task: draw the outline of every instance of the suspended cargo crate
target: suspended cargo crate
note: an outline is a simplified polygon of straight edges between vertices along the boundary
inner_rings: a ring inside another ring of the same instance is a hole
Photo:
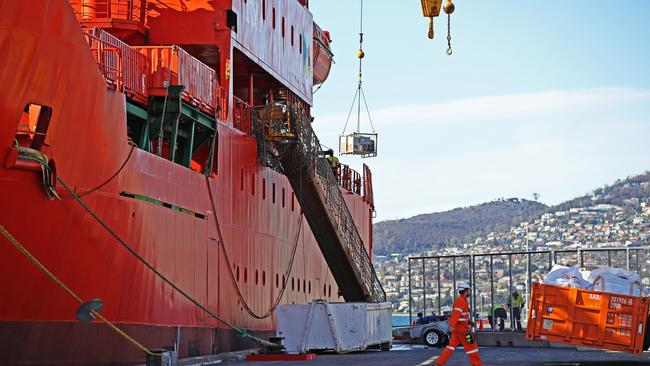
[[[126,94],[128,98],[144,103],[147,101],[148,93],[148,78],[149,68],[147,57],[136,49],[130,46],[111,34],[99,28],[93,28],[87,32],[87,38],[93,54],[100,64],[108,65],[111,69],[120,70],[122,91]],[[106,44],[119,50],[119,55],[114,52],[107,52]],[[115,81],[111,79],[113,73],[109,73],[104,75],[108,81]]]
[[[365,158],[368,157],[373,157],[377,156],[377,133],[365,133],[356,132],[346,135],[340,135],[339,146],[339,150],[342,155],[357,155]]]
[[[223,93],[218,83],[217,73],[211,68],[194,57],[178,46],[142,46],[134,47],[149,58],[150,71],[149,95],[154,96],[167,96],[167,88],[171,85],[181,85],[185,87],[182,93],[182,98],[191,104],[212,115],[217,111],[225,112]]]

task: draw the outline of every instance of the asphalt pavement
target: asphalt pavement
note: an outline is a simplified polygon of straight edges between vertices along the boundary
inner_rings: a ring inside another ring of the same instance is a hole
[[[574,349],[497,347],[491,348],[480,348],[480,354],[484,365],[507,366],[573,366],[650,365],[650,351],[638,356],[624,353],[601,351],[578,351]],[[425,346],[415,345],[395,345],[390,352],[370,351],[342,355],[330,354],[320,354],[314,360],[302,361],[246,362],[246,366],[265,366],[282,365],[301,366],[305,365],[314,366],[328,365],[343,366],[361,365],[382,366],[426,366],[433,365],[442,350],[437,348],[432,349]],[[447,364],[451,366],[471,366],[461,347],[454,354]],[[234,365],[238,362],[230,362],[223,365]]]

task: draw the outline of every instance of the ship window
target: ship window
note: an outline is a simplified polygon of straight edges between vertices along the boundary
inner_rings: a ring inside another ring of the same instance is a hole
[[[297,288],[298,292],[300,292],[301,286],[301,282],[299,278],[297,281]]]
[[[37,105],[39,104],[30,103],[25,106],[17,128],[14,142],[20,146],[29,147],[35,150],[41,150],[45,142],[46,135],[48,130],[52,113],[52,108],[47,106]]]
[[[294,211],[295,209],[295,194],[296,193],[292,192],[291,199],[291,210]]]
[[[275,29],[276,27],[276,11],[274,6],[272,9],[272,28]]]
[[[247,283],[247,269],[245,266],[244,270],[244,274],[243,278],[244,276],[243,280],[244,278],[244,283]]]
[[[279,276],[276,272],[275,281],[275,285],[277,289],[279,286]]]
[[[259,282],[259,273],[257,269],[255,271],[255,284],[257,285]]]
[[[281,22],[281,32],[283,39],[285,36],[285,19],[286,18],[282,17]]]
[[[275,183],[273,183],[272,186],[272,203],[275,203],[276,199],[275,190]]]
[[[311,294],[311,279],[308,283],[308,287],[309,285],[308,290],[309,294]]]
[[[282,206],[284,209],[285,205],[285,188],[282,188]]]
[[[284,274],[282,277],[282,286],[285,287],[286,285],[286,279]]]
[[[266,282],[266,280],[265,271],[262,271],[262,285],[264,286]]]
[[[326,296],[327,291],[325,290],[327,289],[326,286],[328,285],[324,284],[322,296],[323,294],[323,297]]]
[[[237,266],[236,269],[236,281],[239,282],[240,277],[240,273],[239,266]]]
[[[303,279],[303,287],[302,285],[303,289],[303,293],[306,293],[306,281],[307,280]]]
[[[265,199],[266,197],[266,180],[267,179],[263,178],[262,183],[262,199]]]
[[[251,193],[254,197],[255,193],[255,174],[252,174],[251,179]]]
[[[294,28],[295,27],[291,26],[291,46],[294,46]]]
[[[291,279],[291,285],[292,291],[295,290],[295,281],[293,277]]]
[[[266,0],[262,0],[262,19],[265,20],[266,18]]]
[[[326,296],[331,297],[331,285],[328,285],[328,295]]]
[[[302,38],[302,34],[299,34],[299,53],[302,54],[303,43]]]
[[[240,174],[240,190],[243,191],[244,189],[244,171],[242,167]]]

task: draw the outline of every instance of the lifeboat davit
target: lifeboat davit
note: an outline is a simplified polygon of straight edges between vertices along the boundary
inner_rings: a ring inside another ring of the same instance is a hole
[[[314,23],[313,46],[313,85],[323,84],[328,77],[333,61],[333,54],[330,47],[331,40],[329,32],[322,30],[318,25]]]

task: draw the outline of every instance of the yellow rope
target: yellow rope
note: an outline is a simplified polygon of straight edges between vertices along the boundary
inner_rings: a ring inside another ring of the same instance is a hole
[[[70,289],[41,263],[16,239],[0,224],[0,233],[33,264],[67,293],[78,302],[83,305],[84,301]],[[123,331],[110,321],[94,310],[90,310],[93,316],[99,319],[115,332],[127,341],[145,353],[152,356],[159,356],[162,354],[152,352],[143,345]]]

